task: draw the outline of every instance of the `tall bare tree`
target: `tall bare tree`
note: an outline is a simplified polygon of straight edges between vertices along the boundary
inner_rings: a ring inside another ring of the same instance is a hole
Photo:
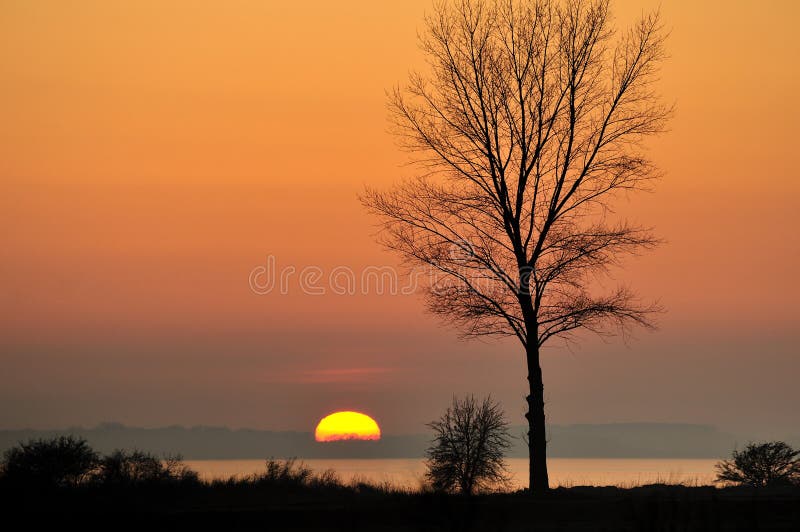
[[[385,191],[368,189],[362,199],[383,220],[383,244],[401,253],[410,265],[430,267],[440,275],[426,287],[429,310],[460,326],[465,336],[516,336],[525,350],[529,380],[528,411],[531,491],[548,490],[544,399],[540,352],[545,342],[556,337],[567,338],[581,328],[603,334],[638,324],[648,326],[653,307],[641,305],[626,287],[602,295],[595,280],[622,256],[657,244],[649,230],[612,219],[611,200],[619,193],[644,188],[658,173],[641,148],[641,140],[663,130],[671,108],[662,104],[654,86],[664,51],[665,36],[657,13],[645,14],[633,27],[623,32],[614,31],[608,0],[454,0],[437,4],[420,37],[431,70],[410,75],[410,83],[389,95],[394,127],[403,146],[412,152],[420,174]]]

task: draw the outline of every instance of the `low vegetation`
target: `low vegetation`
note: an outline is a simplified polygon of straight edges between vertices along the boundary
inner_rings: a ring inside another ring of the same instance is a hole
[[[101,485],[114,486],[131,486],[152,484],[187,483],[196,483],[200,480],[198,474],[190,469],[184,464],[179,456],[169,456],[162,459],[152,454],[136,450],[132,451],[117,450],[99,460],[91,478],[95,482]]]
[[[377,485],[358,479],[344,481],[332,470],[316,472],[297,460],[267,460],[264,469],[257,474],[205,481],[176,457],[160,458],[142,451],[117,451],[102,457],[82,439],[67,436],[23,443],[6,452],[0,470],[0,510],[7,520],[19,519],[34,530],[76,522],[83,530],[115,528],[203,529],[236,530],[273,529],[332,530],[510,530],[570,531],[575,530],[800,530],[800,488],[769,483],[756,488],[751,484],[718,488],[711,486],[652,485],[627,488],[579,486],[555,489],[531,499],[527,490],[488,493],[478,489],[471,497],[431,488],[404,490],[387,484]]]
[[[69,435],[48,439],[39,439],[20,444],[6,451],[0,469],[0,483],[9,486],[36,488],[53,488],[99,486],[110,487],[199,483],[199,475],[184,464],[180,456],[169,456],[161,458],[148,452],[117,450],[106,456],[101,456],[91,448],[86,440]]]
[[[49,440],[39,439],[20,444],[6,451],[0,471],[3,482],[15,485],[60,487],[75,486],[85,482],[93,475],[98,464],[98,455],[85,440],[71,436],[61,436]]]

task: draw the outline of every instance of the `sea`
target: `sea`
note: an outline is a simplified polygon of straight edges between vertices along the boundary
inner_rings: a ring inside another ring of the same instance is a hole
[[[632,458],[628,459],[588,458],[552,458],[547,461],[551,487],[606,486],[632,487],[660,483],[696,486],[713,484],[715,476],[714,466],[719,461],[715,459],[648,459]],[[365,481],[374,484],[390,484],[398,488],[417,489],[423,482],[426,468],[422,459],[298,459],[297,464],[301,463],[318,473],[331,469],[346,483]],[[265,471],[265,460],[187,460],[186,464],[206,480],[225,479],[232,476],[243,477]],[[511,489],[527,487],[528,459],[512,458],[506,461],[511,477]]]

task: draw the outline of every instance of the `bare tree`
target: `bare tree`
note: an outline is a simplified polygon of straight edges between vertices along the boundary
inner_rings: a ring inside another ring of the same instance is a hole
[[[551,337],[568,338],[580,328],[603,334],[637,324],[647,326],[654,307],[640,304],[627,287],[600,294],[595,281],[623,254],[650,248],[658,242],[647,229],[611,219],[611,199],[620,193],[644,188],[658,173],[639,145],[644,138],[662,131],[670,112],[653,88],[663,55],[664,34],[657,13],[644,15],[633,27],[619,34],[613,29],[608,0],[454,0],[437,5],[420,38],[431,72],[411,74],[409,84],[389,95],[393,121],[400,143],[414,154],[421,174],[386,191],[367,190],[362,201],[383,220],[382,242],[402,254],[411,267],[428,267],[440,275],[426,287],[429,310],[460,326],[465,336],[515,336],[525,349],[529,380],[528,411],[531,490],[548,490],[544,400],[540,350]]]
[[[454,397],[452,405],[440,419],[428,425],[436,432],[432,446],[427,451],[427,476],[435,489],[445,491],[457,491],[466,495],[472,495],[475,491],[492,488],[505,483],[509,478],[503,456],[510,445],[507,423],[500,405],[487,398],[479,404],[472,395],[460,400]]]

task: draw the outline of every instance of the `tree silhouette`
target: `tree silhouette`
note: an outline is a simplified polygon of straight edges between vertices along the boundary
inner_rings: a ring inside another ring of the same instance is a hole
[[[795,484],[800,485],[800,451],[796,451],[784,442],[778,442],[754,443],[748,444],[743,451],[734,451],[732,459],[722,461],[716,465],[718,482],[728,482],[758,487]]]
[[[386,191],[368,189],[361,201],[382,218],[382,243],[403,255],[409,266],[429,268],[436,275],[425,286],[429,310],[460,327],[465,336],[515,336],[525,349],[529,384],[528,411],[530,467],[529,484],[532,490],[548,490],[543,380],[540,362],[541,347],[553,337],[570,338],[579,328],[605,334],[637,324],[648,326],[654,307],[640,304],[632,292],[623,286],[602,295],[595,280],[624,254],[652,247],[658,242],[647,229],[611,219],[611,200],[620,193],[643,189],[658,173],[639,145],[644,138],[663,130],[671,110],[661,103],[653,87],[663,55],[664,36],[657,12],[644,16],[632,28],[619,34],[613,29],[607,0],[524,1],[459,0],[438,4],[420,38],[431,68],[428,74],[413,73],[407,86],[395,90],[389,98],[394,129],[403,146],[413,153],[421,174]]]
[[[154,454],[136,450],[130,451],[116,450],[100,460],[94,480],[99,483],[106,486],[127,486],[163,484],[194,483],[198,482],[199,478],[198,474],[187,467],[180,456],[169,456],[163,460]]]
[[[20,444],[6,451],[0,471],[4,480],[16,485],[27,485],[41,487],[61,487],[74,486],[88,479],[98,463],[98,456],[91,448],[85,439],[69,435],[46,439],[31,440]]]
[[[428,425],[436,432],[432,446],[427,451],[427,476],[435,489],[445,491],[457,491],[466,495],[471,495],[477,490],[489,488],[509,480],[503,455],[510,445],[508,426],[500,406],[489,398],[484,399],[479,405],[473,396],[469,396],[461,400],[454,398],[452,405],[439,420],[433,422]]]

